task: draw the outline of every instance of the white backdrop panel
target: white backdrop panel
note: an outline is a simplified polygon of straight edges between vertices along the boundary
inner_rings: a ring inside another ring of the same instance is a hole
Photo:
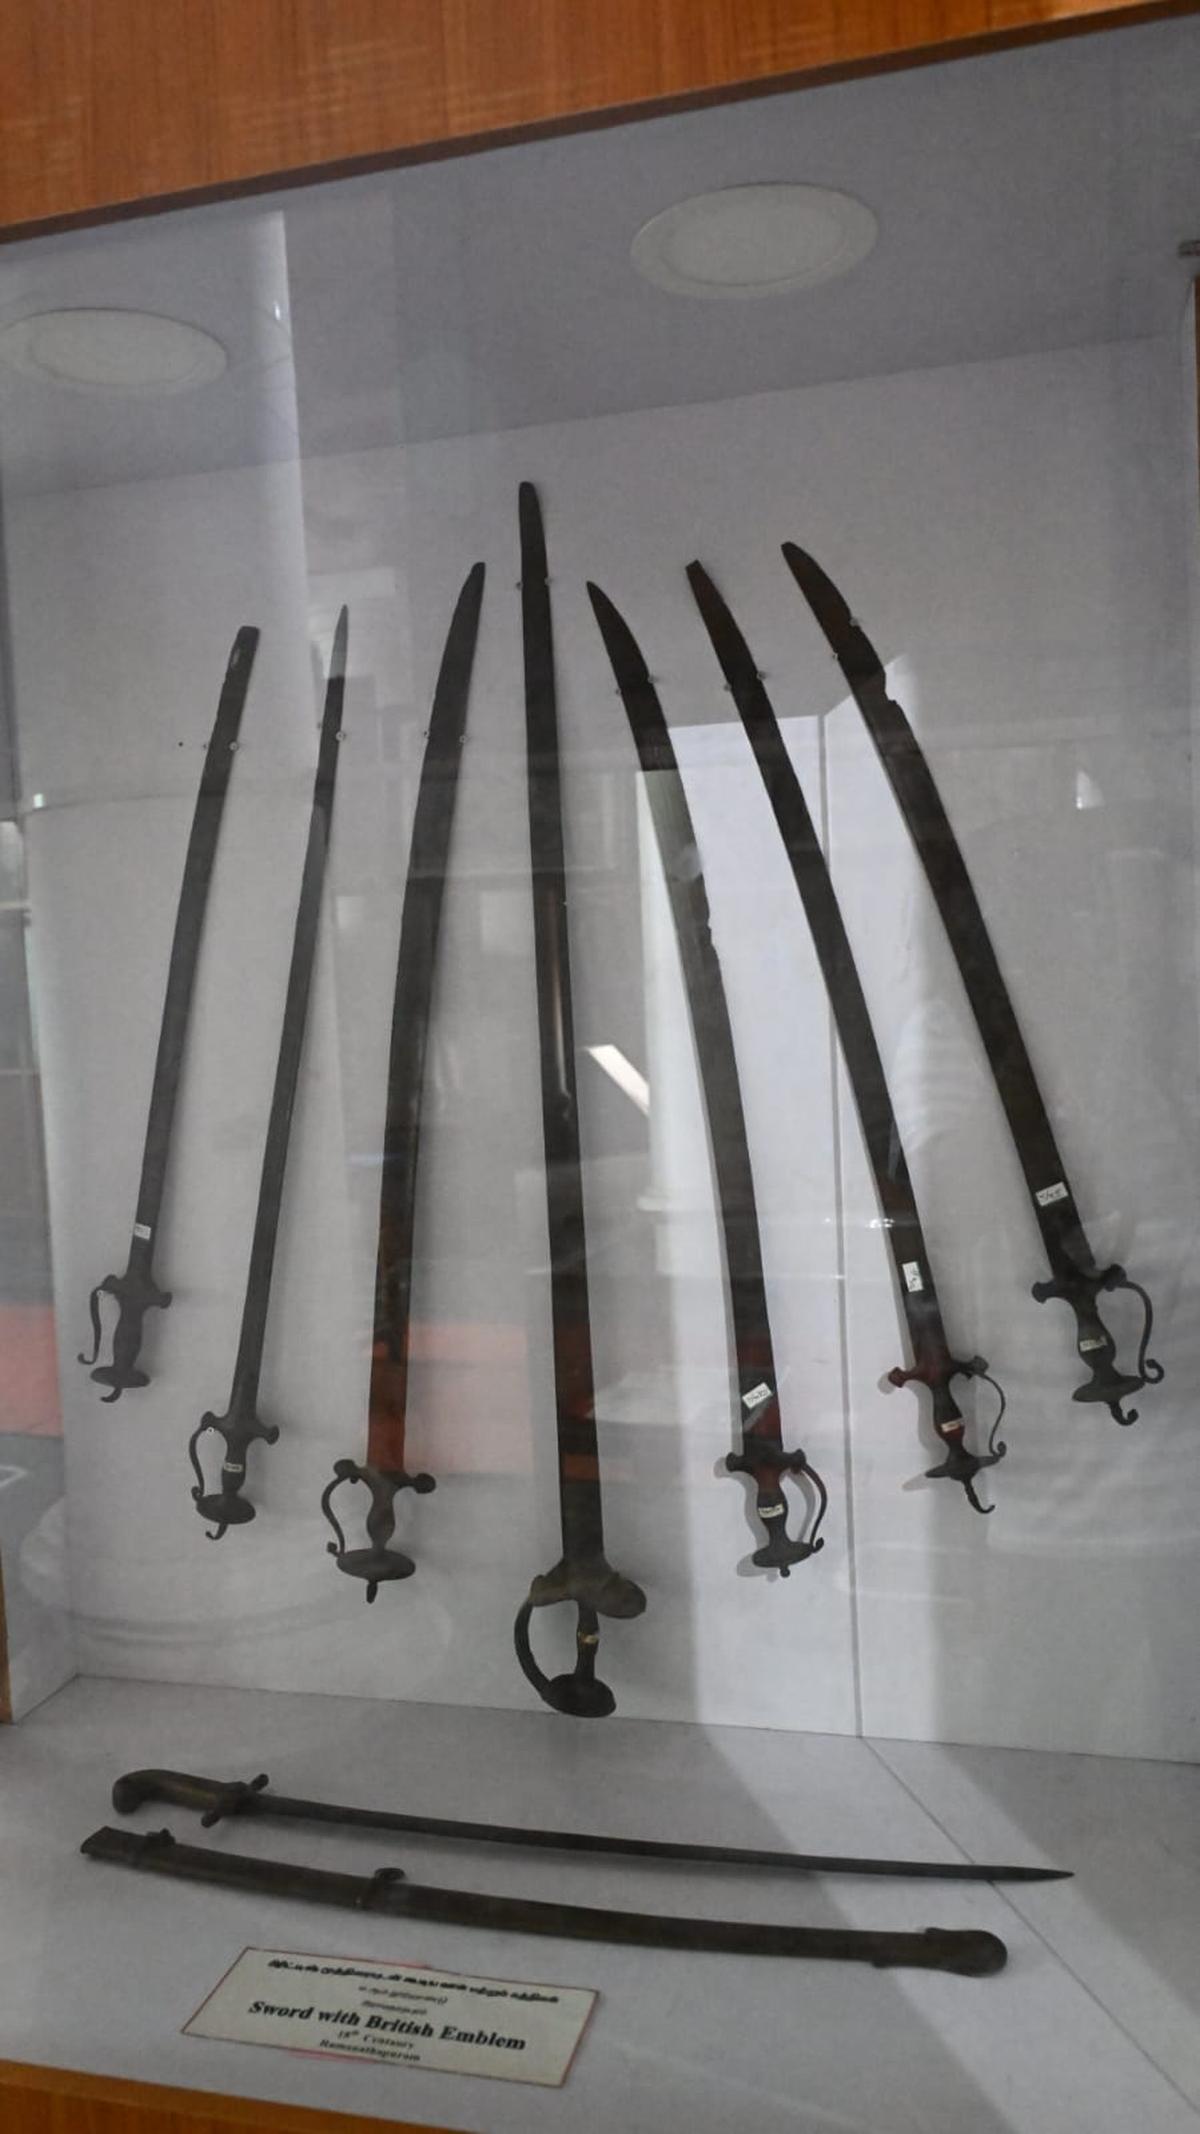
[[[1176,373],[1157,344],[1086,350],[11,505],[17,703],[27,793],[42,792],[30,843],[71,1489],[71,1559],[85,1665],[102,1672],[522,1706],[530,1698],[510,1653],[512,1613],[558,1548],[523,768],[516,483],[536,480],[547,512],[559,679],[608,1554],[649,1593],[643,1620],[605,1628],[601,1666],[628,1714],[1184,1756],[1196,1748],[1196,1484],[1187,1451],[1194,1284],[1195,1080],[1185,589],[1170,537],[1185,510]],[[792,535],[845,581],[934,760],[1010,975],[1098,1249],[1123,1256],[1160,1301],[1167,1382],[1129,1434],[1069,1401],[1079,1373],[1064,1309],[1030,1302],[1041,1253],[968,1015],[902,830],[825,648],[777,554]],[[326,1557],[317,1501],[336,1455],[363,1452],[383,1079],[404,868],[426,711],[454,595],[476,556],[489,565],[432,1033],[420,1203],[411,1461],[438,1474],[438,1493],[400,1506],[419,1574],[366,1610]],[[752,1574],[743,1485],[716,1473],[731,1429],[725,1311],[704,1128],[668,917],[626,727],[584,592],[588,576],[605,585],[641,638],[684,764],[731,1001],[759,1192],[788,1441],[803,1443],[833,1494],[824,1554],[784,1583]],[[956,1341],[987,1354],[1012,1399],[994,1518],[975,1519],[955,1488],[918,1481],[933,1444],[914,1394],[879,1391],[901,1351],[886,1254],[805,926],[756,773],[682,576],[693,553],[710,567],[751,638],[815,813],[828,801],[833,867],[879,1029]],[[318,710],[308,641],[325,653],[339,601],[351,603],[350,685],[327,907],[284,1216],[262,1400],[283,1435],[251,1458],[256,1523],[212,1546],[190,1506],[183,1444],[203,1409],[226,1401],[282,997]],[[265,629],[210,911],[159,1269],[177,1301],[147,1342],[155,1385],[107,1410],[75,1361],[87,1289],[125,1250],[189,800],[229,638],[245,618]],[[651,1082],[646,1123],[581,1048],[615,1042]],[[538,1627],[543,1662],[568,1653],[567,1624]]]

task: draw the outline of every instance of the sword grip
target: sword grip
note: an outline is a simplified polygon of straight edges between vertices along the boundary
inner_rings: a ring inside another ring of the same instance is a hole
[[[988,1372],[986,1360],[978,1356],[968,1359],[955,1358],[948,1353],[920,1355],[913,1369],[894,1368],[887,1373],[889,1382],[899,1387],[911,1382],[924,1384],[931,1393],[933,1425],[946,1452],[942,1463],[924,1472],[929,1479],[948,1479],[960,1483],[973,1510],[986,1516],[995,1506],[982,1506],[974,1489],[974,1477],[982,1470],[998,1463],[1006,1455],[1007,1445],[997,1436],[1006,1405],[1005,1394]],[[986,1381],[999,1394],[999,1408],[991,1428],[985,1455],[968,1450],[965,1441],[965,1421],[951,1390],[952,1380],[959,1375]]]
[[[955,1358],[942,1347],[932,1348],[918,1340],[915,1361],[911,1368],[895,1367],[887,1373],[888,1382],[898,1388],[914,1382],[925,1386],[931,1395],[931,1420],[938,1435],[945,1440],[962,1439],[964,1418],[952,1390],[953,1380],[960,1375],[970,1378],[986,1371],[986,1364],[982,1358],[963,1360]]]
[[[96,1353],[90,1358],[80,1354],[79,1361],[86,1364],[94,1363],[100,1344],[99,1298],[103,1295],[114,1297],[118,1305],[118,1315],[112,1338],[112,1361],[91,1370],[92,1381],[111,1388],[104,1404],[113,1404],[125,1390],[144,1387],[150,1383],[148,1374],[138,1367],[146,1312],[153,1308],[166,1309],[171,1305],[171,1294],[159,1288],[148,1271],[132,1262],[124,1275],[108,1274],[92,1294],[90,1307],[96,1342]]]
[[[1126,1427],[1137,1420],[1139,1411],[1122,1406],[1129,1396],[1148,1383],[1158,1383],[1163,1378],[1163,1367],[1147,1353],[1153,1325],[1153,1308],[1146,1290],[1130,1279],[1122,1267],[1116,1264],[1089,1272],[1076,1269],[1032,1286],[1032,1294],[1038,1303],[1053,1299],[1067,1303],[1075,1318],[1077,1352],[1089,1375],[1071,1396],[1076,1403],[1105,1405],[1115,1421]],[[1118,1367],[1115,1340],[1101,1318],[1097,1302],[1101,1292],[1129,1290],[1141,1299],[1144,1317],[1135,1372],[1122,1372]]]
[[[170,1770],[144,1769],[124,1774],[115,1781],[112,1791],[112,1804],[116,1812],[127,1816],[150,1802],[161,1802],[182,1807],[200,1814],[204,1827],[210,1827],[225,1817],[246,1811],[268,1783],[267,1774],[261,1774],[251,1781],[225,1782]]]
[[[787,1578],[793,1565],[806,1561],[824,1548],[824,1539],[818,1535],[829,1502],[825,1485],[802,1451],[787,1453],[780,1447],[748,1444],[744,1450],[728,1454],[725,1463],[728,1472],[748,1474],[754,1481],[756,1490],[755,1511],[767,1535],[767,1542],[753,1553],[752,1561],[758,1568],[778,1570],[782,1578]],[[808,1478],[817,1495],[817,1511],[810,1530],[796,1538],[787,1532],[788,1505],[781,1482],[785,1473]]]

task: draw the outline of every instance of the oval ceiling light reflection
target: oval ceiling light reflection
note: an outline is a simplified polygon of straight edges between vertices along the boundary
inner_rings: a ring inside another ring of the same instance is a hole
[[[226,350],[216,338],[187,322],[136,310],[78,307],[40,312],[0,329],[0,358],[22,373],[79,391],[126,396],[172,394],[200,387],[220,377],[227,367]]]
[[[802,184],[772,183],[743,185],[692,196],[657,214],[637,231],[630,248],[633,265],[646,279],[673,293],[710,298],[743,299],[786,294],[842,275],[860,263],[874,247],[878,233],[878,221],[867,205],[845,193]]]

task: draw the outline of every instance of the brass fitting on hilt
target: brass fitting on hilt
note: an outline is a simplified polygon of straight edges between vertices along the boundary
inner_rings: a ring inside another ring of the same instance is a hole
[[[601,1554],[571,1565],[563,1558],[549,1572],[535,1578],[514,1624],[514,1644],[521,1669],[544,1703],[562,1714],[581,1717],[608,1716],[615,1710],[615,1695],[595,1673],[599,1641],[599,1615],[626,1621],[640,1616],[646,1608],[646,1595],[637,1585],[613,1569]],[[577,1608],[576,1663],[573,1672],[549,1679],[539,1667],[532,1653],[529,1631],[533,1610],[572,1601]]]

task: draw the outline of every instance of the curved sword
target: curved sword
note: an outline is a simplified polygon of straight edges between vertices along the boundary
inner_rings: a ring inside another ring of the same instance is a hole
[[[613,1693],[595,1674],[600,1615],[629,1620],[644,1612],[643,1590],[610,1566],[605,1557],[591,1334],[578,1110],[551,609],[544,530],[538,497],[531,483],[520,484],[519,504],[528,794],[544,1158],[546,1179],[562,1556],[550,1571],[534,1579],[514,1624],[514,1641],[521,1670],[550,1708],[578,1716],[604,1716],[616,1709]],[[530,1627],[534,1610],[573,1601],[577,1611],[575,1671],[547,1679],[531,1652]]]
[[[247,1781],[226,1781],[166,1770],[144,1769],[124,1774],[113,1783],[112,1802],[115,1811],[125,1816],[150,1803],[166,1803],[197,1812],[205,1829],[233,1816],[311,1821],[359,1829],[367,1828],[462,1842],[665,1862],[766,1869],[786,1873],[843,1874],[938,1880],[1023,1883],[1071,1878],[1072,1871],[1037,1865],[1005,1865],[960,1861],[925,1861],[818,1854],[612,1836],[591,1832],[567,1832],[469,1822],[393,1811],[364,1809],[271,1793],[266,1773]]]
[[[197,1481],[191,1493],[200,1517],[216,1522],[211,1538],[220,1540],[230,1525],[249,1523],[256,1511],[243,1494],[249,1445],[259,1439],[273,1445],[279,1436],[278,1425],[264,1423],[257,1414],[258,1390],[291,1125],[303,1048],[309,995],[320,924],[322,895],[342,727],[348,616],[343,607],[336,626],[321,726],[318,760],[295,925],[274,1085],[268,1119],[240,1333],[229,1406],[222,1417],[206,1411],[188,1443],[188,1456]],[[198,1440],[211,1431],[225,1441],[219,1489],[208,1492],[197,1452]]]
[[[982,1378],[995,1387],[982,1357],[956,1357],[949,1344],[900,1133],[859,974],[817,832],[754,658],[726,603],[701,565],[694,563],[687,568],[691,589],[754,752],[781,834],[820,963],[862,1129],[893,1263],[913,1357],[912,1368],[893,1368],[887,1375],[896,1386],[915,1380],[931,1391],[933,1425],[946,1452],[942,1463],[926,1474],[959,1482],[974,1510],[985,1512],[974,1490],[974,1475],[1003,1457],[1007,1448],[997,1437],[1004,1406],[1003,1393],[985,1454],[966,1447],[964,1419],[951,1390],[954,1378]]]
[[[92,1379],[111,1388],[103,1404],[113,1404],[125,1389],[142,1388],[151,1381],[138,1362],[146,1311],[170,1307],[171,1296],[154,1281],[152,1264],[202,932],[227,790],[259,638],[258,629],[248,626],[238,630],[229,658],[195,804],[178,901],[144,1143],[143,1159],[127,1266],[124,1275],[107,1274],[91,1293],[89,1307],[93,1337],[92,1355],[78,1354],[80,1364],[95,1366],[102,1342],[99,1299],[104,1294],[119,1304],[110,1363],[91,1370]]]
[[[1077,1402],[1102,1404],[1120,1425],[1135,1422],[1138,1413],[1121,1404],[1142,1386],[1162,1381],[1163,1367],[1148,1354],[1154,1315],[1149,1294],[1116,1263],[1101,1269],[1093,1255],[1014,1009],[967,867],[925,756],[901,707],[888,695],[882,661],[836,586],[810,555],[790,541],[782,546],[784,558],[835,656],[867,728],[925,872],[963,982],[1006,1117],[1051,1268],[1051,1279],[1032,1285],[1035,1300],[1061,1299],[1075,1315],[1077,1352],[1090,1377],[1071,1396]],[[1143,1325],[1135,1371],[1118,1369],[1115,1340],[1098,1313],[1101,1293],[1128,1290],[1142,1301]]]
[[[750,1476],[756,1488],[756,1512],[768,1537],[751,1560],[788,1578],[791,1566],[810,1558],[825,1545],[818,1532],[827,1506],[826,1488],[802,1450],[785,1451],[753,1176],[734,1042],[719,959],[711,934],[708,898],[697,854],[697,840],[665,717],[641,650],[617,608],[599,587],[589,582],[588,591],[638,753],[674,921],[705,1104],[725,1256],[737,1375],[740,1449],[726,1456],[727,1470]],[[786,1473],[807,1477],[816,1494],[816,1515],[808,1533],[796,1539],[787,1534],[788,1508],[781,1483]]]
[[[337,1539],[326,1545],[341,1572],[365,1581],[367,1602],[374,1600],[380,1583],[408,1578],[416,1568],[409,1555],[390,1546],[395,1527],[394,1498],[407,1487],[422,1495],[436,1487],[430,1474],[406,1472],[404,1444],[407,1402],[417,1175],[425,1062],[444,892],[485,574],[484,563],[477,563],[463,585],[450,624],[434,694],[413,819],[401,921],[388,1067],[387,1107],[383,1141],[367,1462],[339,1458],[320,1505]],[[332,1506],[339,1486],[363,1483],[368,1491],[367,1548],[350,1549]]]

